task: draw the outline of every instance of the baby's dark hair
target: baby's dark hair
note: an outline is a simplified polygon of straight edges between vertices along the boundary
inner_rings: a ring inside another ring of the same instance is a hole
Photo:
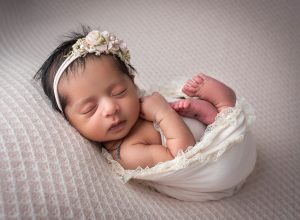
[[[61,43],[50,55],[39,69],[35,75],[33,79],[40,80],[44,91],[50,100],[53,108],[54,109],[59,112],[61,112],[56,102],[53,87],[53,83],[55,75],[62,64],[72,49],[72,46],[76,43],[78,39],[83,38],[91,31],[91,27],[82,26],[82,32],[71,32],[71,34],[67,36],[67,40]],[[113,57],[117,68],[124,74],[128,75],[134,83],[134,77],[133,73],[135,72],[134,66],[128,65],[131,70],[130,72],[126,65],[117,55],[109,54],[102,54],[99,56],[109,56]],[[80,68],[85,68],[85,64],[88,59],[94,57],[100,57],[93,54],[87,54],[86,56],[78,58],[69,65],[66,69],[63,74],[66,75],[70,72],[74,72],[75,69]],[[63,113],[66,106],[66,98],[60,95],[59,94],[59,98]]]

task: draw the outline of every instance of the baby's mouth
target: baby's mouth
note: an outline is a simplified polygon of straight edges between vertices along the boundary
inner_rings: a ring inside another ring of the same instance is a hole
[[[117,132],[121,130],[125,127],[126,122],[124,119],[123,121],[119,121],[115,123],[112,124],[108,130],[112,132]]]

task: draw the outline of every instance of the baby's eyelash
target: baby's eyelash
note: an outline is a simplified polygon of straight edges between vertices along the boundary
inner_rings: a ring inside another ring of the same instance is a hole
[[[121,95],[127,91],[127,88],[122,90],[121,91],[114,94],[111,95],[113,96],[117,96]]]
[[[96,109],[98,105],[96,105],[90,108],[86,111],[85,111],[81,114],[85,115],[91,113],[94,109],[95,111],[95,107]]]

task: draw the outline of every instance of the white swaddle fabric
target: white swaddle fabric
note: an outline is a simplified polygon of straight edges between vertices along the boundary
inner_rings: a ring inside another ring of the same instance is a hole
[[[150,168],[138,168],[134,170],[126,170],[116,161],[112,157],[104,148],[102,152],[109,163],[113,172],[125,182],[131,179],[139,180],[146,184],[167,195],[185,201],[199,201],[214,200],[233,195],[242,185],[255,166],[256,158],[256,149],[248,128],[254,122],[255,117],[251,107],[244,98],[239,98],[236,103],[235,107],[228,108],[218,114],[214,123],[208,126],[200,140],[198,135],[204,127],[194,123],[190,127],[197,141],[196,145],[190,147],[184,152],[179,152],[177,156],[172,160],[160,163]]]

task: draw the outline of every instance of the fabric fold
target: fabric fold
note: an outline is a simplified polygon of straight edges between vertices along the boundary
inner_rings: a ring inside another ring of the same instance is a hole
[[[238,98],[235,107],[228,108],[218,114],[214,123],[208,126],[200,140],[193,146],[188,147],[185,152],[179,152],[177,156],[172,160],[160,163],[150,168],[138,168],[134,170],[126,170],[116,161],[112,157],[104,148],[102,153],[108,162],[114,174],[118,177],[125,183],[131,179],[142,181],[147,185],[167,195],[181,200],[190,201],[199,201],[214,200],[233,195],[240,188],[254,168],[256,160],[256,148],[250,132],[249,128],[255,119],[254,111],[244,98]]]

